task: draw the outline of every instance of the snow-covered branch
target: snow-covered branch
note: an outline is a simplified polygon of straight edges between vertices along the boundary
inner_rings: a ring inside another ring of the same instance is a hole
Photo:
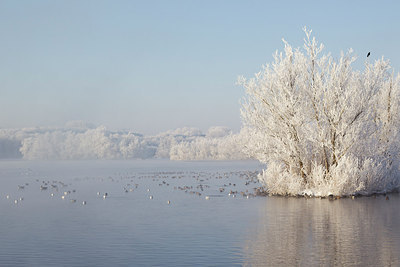
[[[284,51],[275,53],[273,63],[264,67],[255,77],[248,80],[240,78],[239,82],[246,89],[247,97],[242,106],[241,112],[245,127],[249,127],[251,134],[250,142],[247,147],[252,156],[267,164],[267,169],[261,177],[270,193],[298,195],[307,192],[325,195],[332,194],[341,195],[392,190],[399,187],[398,165],[399,161],[399,137],[398,133],[399,111],[399,77],[390,73],[390,63],[382,58],[372,63],[365,61],[365,70],[361,72],[352,69],[352,64],[356,59],[351,49],[336,60],[329,54],[322,55],[323,45],[318,43],[311,35],[311,31],[304,29],[306,36],[304,40],[304,50],[294,49],[284,40]]]

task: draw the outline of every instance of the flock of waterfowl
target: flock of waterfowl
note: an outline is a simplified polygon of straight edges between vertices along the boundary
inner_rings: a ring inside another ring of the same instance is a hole
[[[73,179],[59,180],[41,179],[30,177],[26,182],[15,185],[15,190],[11,190],[7,193],[0,193],[0,199],[4,197],[9,202],[15,204],[21,204],[24,200],[33,196],[24,194],[27,190],[40,192],[41,195],[48,195],[50,200],[59,198],[64,201],[86,205],[93,200],[100,199],[106,200],[110,197],[122,197],[127,196],[124,194],[139,192],[138,196],[146,198],[150,200],[163,198],[168,205],[172,203],[170,197],[177,192],[181,192],[208,200],[218,197],[240,197],[248,199],[258,196],[266,196],[268,194],[257,180],[258,171],[209,172],[203,171],[198,172],[192,171],[186,172],[175,172],[117,173],[114,175],[106,177],[77,178]],[[98,186],[103,182],[102,190],[95,193],[83,192],[77,182],[86,180],[90,184],[90,188]],[[339,199],[341,197],[335,196],[328,196],[329,200]],[[385,195],[386,200],[389,200],[389,196]],[[350,198],[354,199],[355,195]],[[113,189],[110,194],[111,187]]]
[[[105,200],[111,196],[115,196],[121,197],[128,193],[134,193],[140,190],[150,201],[162,190],[168,190],[168,192],[164,192],[163,197],[173,194],[173,192],[181,192],[209,200],[215,197],[234,197],[250,198],[255,197],[263,191],[257,179],[257,171],[214,172],[191,172],[164,172],[142,173],[121,173],[105,178],[94,177],[85,179],[93,179],[94,188],[100,182],[114,183],[112,195],[108,192],[103,192],[97,191],[95,196],[89,193],[82,194],[76,194],[79,190],[79,186],[76,182],[84,180],[83,178],[69,179],[68,182],[57,179],[41,179],[35,178],[21,184],[16,185],[14,192],[4,193],[6,199],[16,204],[21,204],[24,200],[24,193],[28,188],[31,192],[35,190],[43,194],[47,194],[50,199],[60,198],[71,203],[79,203],[82,205],[88,205],[88,200],[99,199]],[[164,203],[171,204],[171,199],[167,198]]]

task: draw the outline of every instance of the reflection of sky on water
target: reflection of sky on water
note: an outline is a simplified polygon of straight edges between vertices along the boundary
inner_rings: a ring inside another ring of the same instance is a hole
[[[245,186],[247,171],[262,169],[257,162],[182,162],[160,161],[67,161],[60,162],[0,161],[0,172],[0,266],[195,266],[240,266],[244,265],[261,266],[316,266],[366,265],[377,266],[400,266],[400,218],[398,211],[400,195],[391,195],[388,201],[383,197],[371,198],[343,199],[334,201],[314,199],[270,197],[244,198],[239,194],[235,197],[227,195],[230,190],[250,190],[256,183]],[[44,180],[64,182],[65,186],[57,182],[58,190],[52,188],[51,182],[46,190],[39,190]],[[190,186],[203,194],[199,196],[175,188]],[[124,192],[129,183],[133,191]],[[20,197],[24,197],[23,201],[13,204]],[[108,192],[108,197],[103,199],[103,192]],[[64,191],[70,191],[63,200]],[[25,185],[24,189],[19,189],[18,185]],[[219,192],[221,187],[225,188],[224,192]],[[205,191],[200,191],[200,183]],[[86,205],[81,204],[83,200],[87,201]],[[149,195],[155,196],[151,201]]]
[[[323,266],[352,266],[356,265],[383,266],[398,266],[400,262],[400,216],[398,212],[400,201],[400,195],[391,195],[389,201],[382,197],[372,198],[343,199],[335,201],[330,201],[326,199],[314,199],[269,197],[265,199],[265,205],[259,205],[259,220],[254,229],[250,230],[248,238],[244,245],[245,265],[258,266],[275,266],[279,265],[296,266],[318,265]]]
[[[264,198],[249,198],[227,196],[230,190],[243,190],[258,185],[254,183],[245,187],[246,179],[240,178],[240,174],[259,169],[259,162],[177,162],[161,160],[143,161],[51,161],[36,162],[30,161],[0,161],[0,254],[0,266],[234,266],[241,266],[243,262],[243,246],[247,230],[257,222],[258,205],[264,205]],[[50,181],[46,190],[39,189],[44,181]],[[201,196],[189,193],[190,190],[200,191]],[[175,188],[187,186],[193,187],[187,190],[180,190]],[[23,197],[24,201],[13,203],[19,197]],[[226,188],[223,194],[219,191],[220,187]],[[125,193],[125,187],[134,189]],[[102,197],[105,192],[109,193],[106,199]],[[19,189],[18,185],[25,185],[24,189]],[[87,201],[87,205],[82,205],[82,201]],[[209,200],[204,199],[206,195],[210,196]],[[65,196],[65,191],[72,191]],[[58,189],[52,188],[55,183]],[[198,186],[202,184],[204,191]]]

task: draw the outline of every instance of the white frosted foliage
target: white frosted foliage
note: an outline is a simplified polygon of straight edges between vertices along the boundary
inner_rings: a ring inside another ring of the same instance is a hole
[[[146,136],[128,131],[111,131],[102,126],[96,127],[80,121],[69,123],[64,127],[45,127],[14,129],[0,129],[0,158],[22,158],[28,160],[75,160],[106,159],[146,159],[151,158],[181,160],[223,160],[248,158],[242,152],[243,141],[242,134],[232,134],[230,129],[219,126],[210,128],[205,135],[199,129],[186,127],[168,131],[152,136]]]
[[[392,191],[399,188],[399,94],[400,78],[391,72],[389,61],[382,58],[373,62],[366,58],[363,72],[352,69],[352,64],[356,59],[351,49],[346,53],[342,53],[337,60],[329,54],[323,54],[323,45],[318,43],[308,30],[304,29],[306,36],[303,49],[294,49],[284,40],[284,51],[275,53],[273,62],[265,67],[251,79],[239,78],[239,83],[245,87],[247,95],[241,111],[245,127],[249,133],[246,149],[249,154],[267,165],[267,169],[259,177],[270,193],[284,195],[300,195],[304,194],[321,196],[334,195],[368,194]]]

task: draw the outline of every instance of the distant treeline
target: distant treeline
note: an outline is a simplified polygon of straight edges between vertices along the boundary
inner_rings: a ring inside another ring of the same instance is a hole
[[[247,158],[243,151],[244,142],[241,133],[233,134],[231,130],[225,127],[212,127],[205,134],[195,128],[181,128],[150,136],[146,136],[129,131],[109,131],[103,126],[95,127],[84,124],[84,125],[60,127],[45,127],[14,129],[0,129],[0,159],[53,160],[111,159],[135,159],[164,158],[174,160],[218,160],[241,159]]]

